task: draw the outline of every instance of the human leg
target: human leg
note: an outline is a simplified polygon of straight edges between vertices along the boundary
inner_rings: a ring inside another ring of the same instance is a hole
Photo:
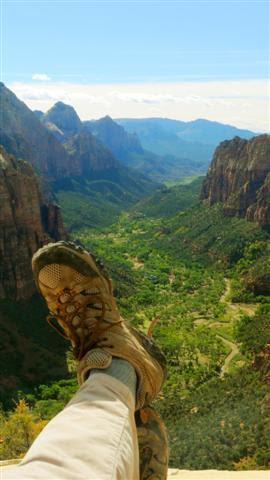
[[[120,358],[129,362],[136,371],[138,381],[136,391],[135,410],[139,410],[156,397],[166,376],[165,360],[163,355],[150,339],[124,322],[119,313],[112,292],[111,281],[102,268],[89,253],[63,241],[44,247],[33,258],[33,269],[36,282],[47,303],[50,313],[49,321],[63,336],[71,341],[77,365],[78,379],[83,388],[74,398],[81,397],[82,393],[94,379],[96,369],[110,369],[113,362]],[[61,429],[61,422],[73,418],[73,405],[69,404],[66,409],[49,424],[30,450],[24,461],[18,469],[26,468],[31,463],[33,467],[39,466],[40,478],[47,478],[48,462],[41,465],[37,463],[38,457],[33,456],[33,452],[39,455],[46,450],[46,442],[53,437],[57,455],[50,458],[50,463],[55,467],[61,461],[62,446],[67,447],[68,454],[62,456],[65,460],[62,466],[68,472],[71,467],[71,478],[97,478],[93,477],[75,477],[79,472],[74,466],[74,462],[81,459],[75,440],[83,447],[83,459],[90,458],[85,455],[85,446],[76,432],[81,429],[80,422],[88,441],[95,445],[95,439],[91,436],[83,423],[83,415],[70,423],[66,440]],[[125,443],[130,447],[123,448],[118,444],[116,468],[111,477],[128,480],[130,475],[135,475],[136,465],[133,469],[133,460],[138,467],[134,437],[134,406],[133,417],[128,416],[129,420],[125,424],[122,437],[130,440]],[[96,422],[100,420],[89,410],[94,410],[89,398],[86,404],[89,408],[88,416],[94,417]],[[110,422],[118,426],[118,415],[116,411],[110,416]],[[103,474],[108,475],[101,455],[96,462],[103,465]],[[152,467],[147,471],[144,467],[144,479],[151,478],[147,473],[152,471]],[[107,436],[105,434],[102,450],[105,456]],[[103,413],[112,403],[105,402],[102,408]],[[72,455],[73,462],[67,462],[66,457]],[[129,454],[131,451],[135,452],[131,462]],[[79,412],[84,403],[79,402]],[[117,431],[114,436],[114,446],[117,436]],[[129,465],[129,473],[124,469]],[[150,431],[154,422],[150,422]],[[103,432],[102,423],[98,423]],[[94,469],[90,475],[96,475]],[[138,425],[139,432],[143,425]],[[148,429],[145,423],[143,430]],[[55,318],[58,323],[52,323]],[[98,405],[94,399],[95,408]],[[156,451],[152,449],[153,457]],[[92,459],[97,459],[95,453]],[[107,448],[111,448],[110,441]],[[93,463],[89,461],[87,467]],[[128,431],[133,432],[129,436]]]
[[[6,473],[5,480],[11,479],[30,480],[35,479],[58,480],[139,480],[139,464],[137,434],[134,418],[136,377],[133,367],[125,361],[124,369],[131,385],[133,376],[134,392],[123,383],[112,375],[106,374],[106,369],[102,371],[96,371],[91,374],[68,404],[43,430],[19,465]],[[113,360],[117,367],[118,360]]]

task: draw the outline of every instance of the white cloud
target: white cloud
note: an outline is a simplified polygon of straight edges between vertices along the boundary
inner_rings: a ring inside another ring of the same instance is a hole
[[[73,106],[83,120],[98,118],[109,114],[112,118],[131,117],[143,118],[151,116],[156,112],[156,116],[171,118],[186,121],[203,118],[233,125],[242,128],[247,128],[257,131],[270,131],[269,119],[268,80],[254,80],[233,80],[193,82],[151,83],[123,84],[86,84],[59,82],[42,83],[13,83],[7,86],[32,109],[47,110],[57,101],[62,101]]]
[[[182,100],[178,97],[169,94],[152,94],[148,92],[133,92],[123,93],[120,91],[113,91],[109,93],[109,97],[125,102],[137,103],[146,104],[157,104],[174,102],[176,103]]]
[[[49,81],[52,79],[46,74],[41,74],[35,73],[34,75],[33,73],[32,80],[43,81]]]

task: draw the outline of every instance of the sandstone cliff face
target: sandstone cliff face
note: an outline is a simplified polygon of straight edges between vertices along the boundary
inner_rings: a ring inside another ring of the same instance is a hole
[[[26,162],[17,160],[6,153],[4,149],[0,146],[0,298],[10,297],[15,299],[28,298],[34,293],[35,289],[32,278],[31,267],[31,257],[38,248],[53,239],[57,240],[65,235],[59,208],[52,204],[44,204],[36,177],[31,166]]]
[[[201,195],[201,199],[207,199],[210,204],[221,202],[224,206],[224,213],[231,216],[235,216],[245,217],[251,221],[255,221],[263,225],[270,225],[270,135],[261,135],[248,140],[246,140],[236,137],[232,140],[222,142],[216,150],[206,178],[203,185]]]

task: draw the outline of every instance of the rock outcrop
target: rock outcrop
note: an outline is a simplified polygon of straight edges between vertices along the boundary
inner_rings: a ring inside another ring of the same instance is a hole
[[[232,140],[222,142],[216,150],[203,185],[201,194],[201,198],[206,200],[211,204],[221,202],[224,206],[224,213],[229,216],[238,216],[247,218],[248,220],[255,221],[262,225],[270,225],[270,135],[261,135],[248,140],[236,137]]]
[[[40,191],[38,180],[31,166],[26,161],[17,160],[12,156],[8,155],[2,147],[0,147],[0,298],[12,298],[17,299],[30,297],[35,292],[31,270],[31,258],[34,252],[45,243],[65,237],[59,206],[52,204],[45,204]]]
[[[61,132],[63,136],[65,138],[78,134],[82,130],[83,126],[81,121],[78,115],[73,107],[62,102],[58,102],[50,109],[46,113],[41,119],[49,129],[51,129],[54,134],[58,136]]]

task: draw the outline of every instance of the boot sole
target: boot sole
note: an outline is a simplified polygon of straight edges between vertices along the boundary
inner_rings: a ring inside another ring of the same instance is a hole
[[[111,291],[111,283],[110,279],[104,270],[101,263],[97,265],[99,262],[95,259],[93,255],[86,251],[82,247],[71,242],[60,241],[55,243],[50,243],[39,249],[34,255],[32,259],[32,267],[34,279],[38,289],[40,292],[38,277],[41,270],[43,268],[49,264],[55,263],[69,266],[83,275],[94,278],[95,277],[105,278]]]

